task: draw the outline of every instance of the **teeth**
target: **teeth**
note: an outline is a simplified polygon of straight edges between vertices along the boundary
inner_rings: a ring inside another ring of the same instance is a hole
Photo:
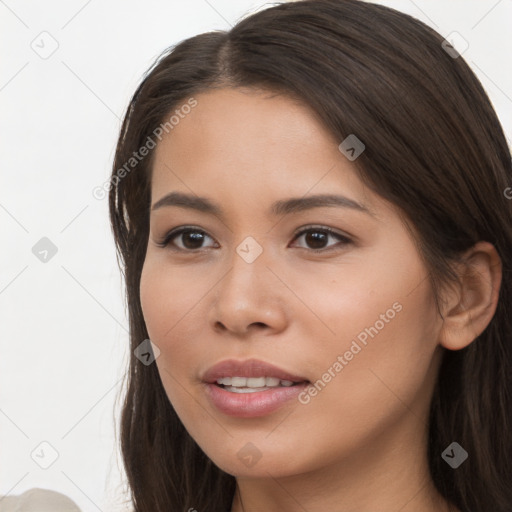
[[[279,386],[280,381],[278,378],[272,377],[266,377],[266,385],[270,387]]]
[[[247,387],[252,388],[265,387],[266,383],[266,378],[264,377],[261,377],[257,378],[247,378],[246,381],[246,385]],[[237,385],[232,383],[233,387]]]
[[[247,383],[247,378],[241,377],[232,377],[231,380],[231,386],[238,387],[246,387]]]
[[[293,381],[287,380],[283,380],[273,377],[264,377],[250,378],[234,376],[235,377],[225,377],[217,379],[218,384],[235,388],[266,388],[282,386],[288,387],[293,385]]]

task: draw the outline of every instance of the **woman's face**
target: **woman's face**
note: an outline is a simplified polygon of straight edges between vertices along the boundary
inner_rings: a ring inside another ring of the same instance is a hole
[[[170,193],[187,195],[187,201],[169,198],[151,212],[149,241],[140,284],[142,309],[150,338],[160,351],[156,363],[169,400],[189,433],[203,450],[223,470],[235,476],[287,476],[353,460],[351,464],[391,451],[400,453],[422,443],[430,399],[441,352],[438,342],[440,327],[424,265],[409,234],[393,206],[364,186],[354,171],[354,164],[337,148],[341,141],[329,134],[312,111],[286,97],[239,89],[223,89],[196,95],[197,105],[166,133],[156,148],[152,179],[152,207]],[[261,362],[238,367],[228,366],[213,374],[209,369],[226,360],[243,363],[251,359]],[[187,227],[190,231],[174,236],[165,248],[159,245],[173,229]],[[204,382],[219,377],[243,377],[218,384]],[[287,380],[278,370],[261,366],[265,362],[294,377]],[[322,205],[320,196],[338,196]]]

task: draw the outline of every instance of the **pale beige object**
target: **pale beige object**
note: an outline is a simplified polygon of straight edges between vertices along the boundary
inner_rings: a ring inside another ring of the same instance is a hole
[[[46,489],[33,488],[18,496],[8,496],[0,497],[0,512],[81,512],[80,508],[68,497],[58,492]]]

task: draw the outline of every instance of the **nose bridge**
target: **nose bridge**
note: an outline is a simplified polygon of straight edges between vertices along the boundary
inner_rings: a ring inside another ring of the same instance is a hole
[[[276,328],[281,326],[284,316],[278,295],[281,289],[278,284],[274,275],[267,267],[271,265],[268,252],[264,250],[263,246],[252,237],[247,237],[236,247],[228,261],[229,270],[219,284],[216,296],[213,322],[222,324],[225,328],[235,331],[243,332],[252,324],[264,324]]]
[[[246,302],[257,303],[261,295],[266,295],[267,292],[268,280],[270,272],[267,268],[268,262],[268,256],[267,252],[263,250],[263,246],[256,241],[253,237],[248,237],[237,246],[229,259],[230,270],[224,281],[223,288],[224,294],[241,303]]]

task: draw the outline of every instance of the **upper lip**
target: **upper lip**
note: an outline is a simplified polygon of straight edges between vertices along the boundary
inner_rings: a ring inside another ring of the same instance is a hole
[[[303,382],[308,380],[304,377],[294,375],[278,367],[266,362],[256,359],[252,359],[241,361],[232,359],[222,361],[209,368],[203,375],[202,380],[207,383],[215,383],[219,378],[236,376],[241,377],[275,377],[281,380],[288,380],[294,382]]]

